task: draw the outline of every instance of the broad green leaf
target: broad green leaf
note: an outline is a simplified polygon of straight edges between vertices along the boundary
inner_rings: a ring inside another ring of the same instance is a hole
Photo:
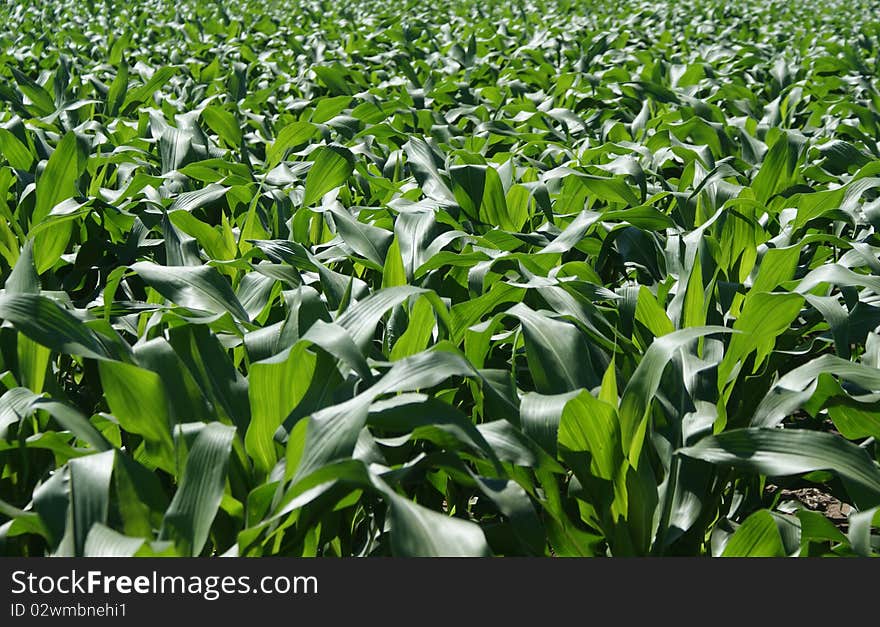
[[[52,376],[48,371],[51,354],[51,350],[24,335],[20,335],[17,344],[17,352],[19,371],[19,377],[22,384],[29,389],[38,393],[42,392],[46,383],[47,375]]]
[[[348,149],[337,145],[328,145],[321,147],[314,152],[313,164],[306,177],[303,201],[303,206],[307,207],[312,205],[323,197],[328,192],[344,184],[354,169],[354,157]]]
[[[235,295],[226,279],[215,269],[209,266],[189,267],[178,267],[160,266],[151,262],[141,261],[130,266],[144,281],[172,302],[181,306],[216,313],[229,312],[240,321],[249,321],[249,316]]]
[[[490,551],[484,534],[479,526],[472,522],[444,515],[417,504],[395,493],[377,477],[373,482],[379,488],[389,506],[390,514],[392,553],[398,557],[471,557],[490,556]]]
[[[202,115],[207,125],[229,146],[236,149],[241,145],[242,137],[242,130],[241,126],[234,116],[224,109],[218,106],[209,106],[202,111]]]
[[[0,437],[6,439],[6,432],[9,426],[19,421],[23,416],[28,415],[33,404],[39,397],[30,390],[22,387],[16,387],[6,391],[0,398]]]
[[[154,339],[140,342],[133,347],[133,353],[137,365],[159,374],[169,406],[169,414],[173,423],[208,420],[213,414],[203,393],[192,374],[177,355],[169,342],[163,338]]]
[[[4,287],[6,294],[39,294],[41,286],[40,279],[35,269],[33,253],[33,240],[28,240],[22,248],[18,260],[7,279]]]
[[[106,104],[108,115],[113,116],[117,114],[125,98],[128,87],[129,75],[129,68],[127,63],[121,62],[115,77],[108,90]]]
[[[105,360],[99,363],[100,376],[108,406],[125,430],[143,437],[149,461],[167,471],[176,474],[177,467],[172,432],[173,427],[169,415],[169,404],[160,376],[153,372],[133,365]]]
[[[390,355],[392,361],[413,355],[424,350],[429,345],[436,323],[433,307],[427,298],[420,297],[416,299],[409,317],[408,325],[406,330],[395,343]]]
[[[198,387],[212,405],[213,412],[224,420],[234,423],[243,435],[250,421],[250,410],[247,385],[247,380],[239,371],[217,336],[211,333],[205,325],[185,325],[169,330],[169,342],[177,355],[192,375]]]
[[[159,89],[172,78],[175,72],[175,68],[167,66],[158,68],[148,80],[141,86],[129,90],[120,108],[121,111],[125,112],[134,105],[137,105],[145,101],[149,98]]]
[[[817,380],[822,375],[832,375],[871,390],[880,389],[880,374],[876,368],[844,359],[833,355],[826,354],[792,370],[783,376],[773,385],[757,407],[751,420],[751,427],[772,427],[778,424],[787,416],[808,403],[816,391]]]
[[[0,127],[0,152],[13,167],[19,170],[30,170],[33,161],[33,157],[28,149],[16,136],[6,129]]]
[[[32,404],[32,408],[46,411],[64,428],[81,440],[89,444],[98,451],[106,451],[112,448],[111,444],[106,439],[89,421],[86,417],[77,410],[61,402],[45,398],[38,398]]]
[[[19,331],[36,342],[56,352],[98,359],[112,359],[115,355],[109,344],[73,315],[45,296],[33,294],[0,294],[0,318],[9,322]]]
[[[72,529],[74,544],[74,555],[83,557],[88,536],[94,525],[106,523],[108,514],[110,499],[110,483],[114,461],[114,451],[106,451],[76,459],[70,461],[70,499]]]
[[[348,245],[358,254],[380,267],[384,265],[390,244],[393,238],[393,234],[387,231],[359,221],[342,209],[331,210],[339,234]]]
[[[675,329],[666,312],[659,304],[654,296],[646,286],[639,287],[637,303],[635,313],[635,319],[644,324],[655,337],[660,337],[667,334],[672,333]],[[690,289],[690,281],[687,288]]]
[[[84,548],[84,557],[133,557],[144,544],[144,538],[136,538],[123,535],[101,523],[94,523],[86,538]]]
[[[449,172],[453,185],[453,191],[459,204],[472,219],[477,219],[482,204],[486,181],[487,165],[470,165],[450,166]]]
[[[624,389],[619,408],[621,431],[621,440],[625,454],[633,465],[637,466],[644,438],[648,412],[652,401],[659,388],[664,369],[677,351],[698,338],[715,333],[727,333],[731,331],[724,327],[707,326],[679,330],[656,339],[650,346]]]
[[[880,527],[880,506],[876,506],[869,509],[851,515],[849,521],[849,529],[847,535],[853,549],[857,555],[865,557],[878,555],[876,549],[872,549],[872,534],[875,539],[876,535],[871,533],[871,529]]]
[[[211,183],[203,188],[189,192],[179,194],[169,208],[169,213],[180,211],[192,212],[199,208],[207,206],[223,197],[229,192],[230,188],[216,183]]]
[[[456,202],[456,198],[450,187],[448,179],[441,174],[438,165],[438,157],[430,145],[422,139],[412,136],[403,147],[407,157],[407,164],[413,173],[427,197],[450,202]]]
[[[181,482],[165,515],[159,539],[174,539],[186,554],[196,557],[201,553],[208,539],[212,523],[217,513],[225,489],[227,470],[235,429],[219,423],[210,423],[200,430],[188,455]]]
[[[31,220],[31,224],[36,225],[43,221],[54,207],[62,201],[77,195],[77,181],[85,166],[86,160],[76,135],[72,132],[68,132],[63,137],[49,158],[45,168],[38,179],[36,188],[37,200]]]
[[[211,259],[225,260],[234,258],[237,251],[234,238],[227,238],[223,231],[202,222],[186,209],[168,211],[168,218],[180,230],[195,238]]]
[[[41,115],[46,115],[55,111],[55,104],[54,100],[44,87],[35,82],[30,79],[17,68],[11,67],[11,71],[22,92],[27,96]]]
[[[251,364],[249,371],[248,384],[251,413],[251,418],[245,439],[245,448],[259,470],[266,473],[273,467],[277,460],[277,456],[273,442],[275,432],[284,420],[302,399],[308,388],[314,368],[315,358],[307,352],[305,342],[297,345],[268,359]]]
[[[726,545],[722,554],[723,557],[784,557],[785,555],[781,537],[775,521],[768,510],[759,510],[748,517],[736,530]]]
[[[796,514],[801,526],[801,544],[804,545],[812,541],[817,541],[821,542],[827,540],[844,543],[848,542],[847,537],[827,518],[823,514],[805,509],[799,509]]]
[[[785,248],[775,248],[767,250],[761,260],[752,288],[753,292],[770,292],[774,290],[782,283],[791,279],[794,274],[800,252],[800,246],[792,246]]]
[[[589,353],[584,337],[574,325],[556,320],[533,310],[520,303],[508,310],[508,314],[517,318],[522,322],[523,332],[525,338],[528,363],[538,391],[543,394],[558,394],[584,387],[590,388],[598,384],[599,380],[594,371],[590,362]]]
[[[573,452],[589,452],[590,472],[596,477],[611,480],[618,471],[622,461],[622,454],[619,419],[614,407],[594,397],[585,390],[567,402],[562,412],[558,436],[559,446]]]
[[[305,448],[297,472],[297,478],[301,479],[323,466],[329,463],[350,457],[357,442],[358,436],[366,421],[370,405],[377,396],[391,392],[397,393],[429,388],[439,384],[454,376],[467,376],[476,374],[473,368],[462,356],[446,351],[425,352],[397,361],[382,378],[364,392],[344,402],[326,407],[312,414],[309,419]]]
[[[555,395],[544,395],[532,392],[523,395],[520,406],[520,425],[524,433],[541,445],[552,455],[556,455],[556,447],[561,419],[569,402],[580,394],[576,391]]]
[[[865,450],[832,433],[791,429],[759,429],[752,428],[734,430],[703,438],[696,444],[679,450],[680,454],[717,464],[727,465],[773,476],[781,476],[801,474],[819,470],[830,470],[864,490],[870,500],[875,503],[880,502],[880,469],[871,459]]]
[[[373,336],[376,326],[381,318],[388,310],[404,301],[412,295],[425,292],[420,288],[405,286],[399,286],[376,291],[365,299],[348,308],[335,322],[348,331],[358,346],[364,349]]]
[[[388,249],[383,267],[382,282],[381,287],[384,288],[401,286],[407,284],[407,276],[400,250],[399,240],[395,237],[392,241]]]
[[[781,133],[772,145],[752,183],[758,202],[766,203],[775,194],[791,186],[796,180],[796,169],[804,142],[803,138],[793,133]]]
[[[726,385],[738,362],[744,360],[752,351],[756,353],[752,372],[756,371],[772,350],[777,336],[785,332],[799,313],[803,304],[802,296],[795,294],[786,294],[751,292],[746,300],[742,311],[732,328],[740,333],[734,333],[727,351],[719,366],[719,385]]]
[[[286,126],[280,130],[276,139],[266,151],[267,167],[272,168],[282,161],[286,152],[290,149],[306,142],[313,137],[316,131],[316,126],[310,122],[302,121],[297,121]]]

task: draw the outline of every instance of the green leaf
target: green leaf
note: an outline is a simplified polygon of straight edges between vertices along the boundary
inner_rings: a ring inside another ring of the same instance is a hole
[[[391,352],[391,361],[414,355],[428,348],[436,323],[433,307],[427,298],[419,297],[415,301],[411,312],[406,330],[395,343]]]
[[[0,438],[6,438],[6,432],[9,426],[17,422],[24,416],[28,415],[33,404],[39,397],[30,390],[22,387],[15,387],[6,391],[0,398]]]
[[[317,149],[313,154],[313,164],[306,177],[303,201],[303,206],[307,207],[312,205],[323,197],[328,192],[344,184],[354,169],[354,156],[349,150],[341,146],[331,144]]]
[[[835,542],[845,543],[848,542],[847,537],[827,518],[823,514],[805,509],[799,509],[796,514],[801,526],[801,542],[802,546],[812,541],[816,541],[821,542],[829,540]]]
[[[551,171],[546,174],[546,178],[556,178],[567,177],[587,190],[589,194],[607,203],[622,203],[634,207],[640,204],[638,198],[622,177],[606,177],[589,174],[563,167]]]
[[[598,384],[599,380],[592,368],[589,357],[590,353],[584,337],[574,325],[554,319],[533,310],[520,302],[508,310],[508,314],[517,318],[521,321],[526,344],[526,352],[528,363],[538,391],[543,394],[558,394],[585,387],[590,388]]]
[[[796,170],[804,142],[803,138],[793,133],[782,132],[769,150],[757,174],[752,182],[752,187],[759,202],[766,203],[775,194],[793,185],[796,180]]]
[[[473,451],[481,454],[494,462],[496,458],[493,449],[466,415],[452,406],[424,394],[414,393],[401,393],[386,401],[376,401],[371,406],[367,424],[371,427],[385,431],[409,432],[412,438],[424,437],[431,431],[440,431],[446,436],[445,445],[450,448],[455,448],[461,444]],[[450,438],[455,441],[455,445],[450,443]]]
[[[454,353],[443,351],[434,351],[422,353],[397,361],[379,381],[357,396],[341,403],[326,407],[312,414],[309,420],[305,448],[297,472],[297,478],[301,479],[325,465],[351,456],[361,430],[366,422],[370,405],[377,396],[391,392],[398,393],[432,387],[454,376],[466,376],[476,374],[472,366],[462,357]]]
[[[107,522],[110,499],[109,489],[115,456],[115,451],[107,451],[75,459],[70,461],[70,500],[74,555],[84,556],[87,537],[95,524]]]
[[[309,122],[303,121],[296,121],[284,127],[278,134],[275,140],[269,147],[266,152],[266,164],[269,169],[273,168],[281,162],[288,150],[297,146],[305,143],[313,137],[317,129],[315,125]]]
[[[53,549],[68,555],[74,555],[72,527],[70,513],[70,465],[65,465],[33,489],[33,501],[34,509],[38,514],[49,537],[49,546]],[[84,514],[89,510],[83,510]],[[66,533],[67,528],[71,531]],[[64,540],[64,546],[61,545]]]
[[[197,557],[203,550],[225,490],[226,477],[235,429],[219,423],[210,423],[200,430],[187,458],[181,482],[165,515],[159,539],[174,539],[185,553]]]
[[[224,109],[218,106],[209,106],[202,111],[202,115],[209,128],[216,133],[229,146],[236,149],[241,145],[242,139],[242,130],[241,126],[234,116]]]
[[[133,365],[110,361],[101,361],[99,367],[101,381],[108,406],[126,431],[143,437],[146,450],[150,461],[170,473],[176,474],[177,467],[169,413],[169,405],[160,375]]]
[[[340,94],[351,95],[353,91],[349,83],[344,67],[337,63],[332,66],[326,66],[316,65],[312,67],[312,71],[330,88],[331,93],[336,95]]]
[[[169,213],[180,211],[192,212],[200,208],[207,206],[224,197],[230,190],[230,188],[219,184],[211,183],[203,188],[196,190],[179,194],[168,209]]]
[[[737,364],[752,352],[756,353],[752,372],[756,372],[773,348],[777,337],[790,328],[791,324],[800,311],[803,304],[803,298],[796,294],[750,292],[745,301],[742,312],[734,324],[733,329],[740,332],[733,335],[727,351],[719,366],[718,383],[724,385],[729,379]]]
[[[68,132],[63,137],[49,158],[44,170],[38,179],[36,189],[37,199],[31,221],[32,226],[38,224],[46,218],[54,207],[64,200],[76,196],[78,192],[76,184],[79,177],[85,168],[86,156],[81,149],[76,135],[72,132]]]
[[[11,71],[22,92],[29,98],[40,115],[47,115],[52,113],[56,109],[54,100],[50,94],[41,86],[30,79],[15,67],[10,67]]]
[[[210,226],[201,221],[186,209],[168,211],[168,217],[171,223],[185,233],[195,238],[210,258],[217,260],[225,260],[234,258],[237,250],[234,238],[227,238],[221,230]]]
[[[33,240],[27,240],[23,246],[18,260],[7,279],[4,287],[7,294],[39,294],[41,287],[40,279],[35,268],[33,253]]]
[[[817,388],[813,385],[821,375],[833,375],[871,390],[880,389],[880,373],[876,368],[827,354],[816,358],[792,370],[779,379],[770,389],[758,406],[751,419],[751,427],[772,427],[780,423],[784,418],[803,406],[812,399]],[[833,391],[824,398],[833,395]],[[843,403],[849,402],[843,398]]]
[[[59,353],[75,355],[97,359],[111,359],[115,357],[114,350],[92,330],[71,314],[47,297],[35,294],[0,294],[0,318],[9,321],[18,330],[34,341]]]
[[[166,339],[158,337],[151,340],[138,342],[133,348],[134,357],[138,365],[159,374],[169,405],[169,415],[173,423],[208,420],[213,414],[201,389],[191,373]]]
[[[750,429],[737,429],[701,439],[695,445],[679,449],[680,454],[717,464],[728,465],[772,476],[783,476],[807,473],[818,470],[829,470],[864,490],[870,503],[875,505],[880,502],[880,469],[871,459],[865,450],[831,433],[791,429]]]
[[[490,555],[490,550],[483,532],[477,524],[466,520],[450,517],[417,504],[395,493],[380,478],[374,478],[374,482],[388,504],[391,529],[391,545],[393,555],[397,557],[478,557]]]
[[[248,392],[250,401],[251,417],[245,439],[245,448],[258,470],[266,474],[274,465],[278,458],[273,441],[274,433],[304,396],[311,381],[311,376],[314,371],[314,358],[306,351],[307,343],[298,343],[297,345],[267,359],[250,364],[248,381]]]
[[[487,165],[468,165],[453,166],[448,169],[453,185],[453,192],[458,203],[472,219],[477,219],[482,202],[486,181]]]
[[[4,128],[0,128],[0,151],[12,167],[20,170],[29,171],[33,163],[33,156],[25,145],[13,134],[8,130]]]
[[[784,248],[777,248],[769,249],[761,259],[760,265],[752,287],[752,292],[770,292],[774,290],[782,283],[791,279],[794,275],[801,247],[796,245]]]
[[[145,542],[144,538],[136,538],[123,535],[101,523],[95,523],[89,532],[84,545],[84,557],[133,557],[141,548]]]
[[[169,341],[177,355],[192,375],[198,387],[210,402],[215,413],[225,420],[233,423],[243,435],[250,420],[250,409],[248,397],[247,380],[238,370],[219,338],[203,325],[184,325],[169,330]]]
[[[876,506],[864,511],[854,513],[850,516],[849,523],[848,538],[851,545],[856,554],[863,557],[876,556],[877,552],[876,549],[872,549],[872,539],[871,528],[880,527],[880,506]]]
[[[639,286],[638,296],[635,313],[635,319],[644,324],[655,337],[659,337],[672,333],[675,329],[665,310],[660,305],[654,296],[646,286]],[[688,281],[688,292],[690,293],[691,281]]]
[[[335,208],[331,210],[339,234],[348,245],[358,254],[375,264],[377,268],[381,268],[385,263],[387,253],[393,237],[393,233],[359,221],[354,218],[345,210]]]
[[[611,405],[595,398],[588,392],[584,391],[568,401],[562,412],[558,436],[559,446],[573,452],[589,452],[590,474],[600,478],[610,480],[617,474],[623,461],[619,421],[616,409]]]
[[[189,308],[206,311],[217,314],[228,312],[240,321],[249,321],[249,317],[234,293],[229,283],[216,269],[209,266],[188,267],[178,266],[161,266],[150,262],[142,261],[129,266],[135,272],[149,285],[175,304]]]
[[[723,557],[784,557],[785,554],[780,533],[776,523],[771,514],[768,510],[759,510],[748,517],[737,529],[727,543],[722,554]]]
[[[164,66],[156,70],[149,79],[141,86],[129,90],[120,108],[121,112],[127,112],[135,105],[143,103],[174,76],[176,69],[173,67]]]
[[[413,173],[426,196],[439,200],[444,200],[450,202],[456,202],[456,196],[450,189],[447,179],[441,174],[438,165],[438,159],[432,147],[425,141],[417,137],[411,137],[403,147],[407,157],[407,164]]]
[[[555,395],[544,395],[532,392],[522,395],[520,409],[520,424],[524,433],[541,445],[552,455],[556,456],[556,447],[561,418],[568,403],[580,394],[576,391]]]
[[[486,170],[486,175],[484,191],[480,208],[481,219],[489,224],[500,226],[501,229],[512,232],[518,232],[522,226],[525,220],[522,216],[516,219],[511,215],[507,203],[502,182],[498,172],[494,167],[489,166]]]
[[[424,293],[423,289],[410,286],[399,286],[376,291],[366,298],[350,307],[335,322],[347,330],[351,335],[357,345],[365,349],[375,333],[376,326],[383,315],[391,308],[403,302],[412,295]]]
[[[98,451],[106,451],[112,448],[111,444],[106,439],[89,421],[86,417],[77,410],[61,402],[45,398],[38,398],[32,404],[32,410],[43,410],[50,414],[60,425],[81,440],[89,444]]]
[[[650,346],[627,384],[622,396],[619,410],[621,425],[621,438],[624,451],[632,464],[637,467],[647,423],[647,415],[651,402],[659,388],[664,369],[677,351],[700,337],[714,333],[727,333],[731,330],[724,327],[707,326],[679,330],[656,339]]]
[[[57,205],[78,195],[77,182],[86,166],[86,156],[74,132],[67,132],[50,157],[36,184],[36,202],[30,222],[32,226],[41,225]],[[38,273],[43,273],[54,265],[65,249],[71,234],[71,225],[67,222],[62,222],[37,235],[35,250],[36,269]]]
[[[120,62],[117,73],[107,92],[106,107],[108,116],[113,116],[117,115],[126,95],[128,89],[129,71],[128,64],[124,62]]]
[[[381,288],[401,286],[407,284],[407,275],[400,249],[399,241],[396,236],[391,243],[387,251],[385,263],[383,267],[382,283]]]

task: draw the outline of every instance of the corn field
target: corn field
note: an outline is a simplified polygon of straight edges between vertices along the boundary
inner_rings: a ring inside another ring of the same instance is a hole
[[[0,554],[10,556],[868,556],[880,553],[880,50],[880,4],[874,0],[718,0],[343,2],[320,1],[14,0],[0,8]]]

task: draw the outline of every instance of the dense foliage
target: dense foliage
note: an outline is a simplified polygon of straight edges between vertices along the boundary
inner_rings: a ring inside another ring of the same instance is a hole
[[[0,386],[0,552],[9,555],[870,555],[880,548],[880,369],[880,3],[873,1],[433,2],[49,1],[5,3],[0,10]]]

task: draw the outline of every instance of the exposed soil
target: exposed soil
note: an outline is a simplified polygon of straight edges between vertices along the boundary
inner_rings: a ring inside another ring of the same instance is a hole
[[[774,494],[778,492],[780,496],[780,502],[791,501],[796,501],[809,510],[818,512],[824,515],[836,526],[844,532],[848,530],[848,516],[854,510],[850,505],[814,487],[795,489],[781,489],[776,485],[768,484],[765,491],[769,494]]]

